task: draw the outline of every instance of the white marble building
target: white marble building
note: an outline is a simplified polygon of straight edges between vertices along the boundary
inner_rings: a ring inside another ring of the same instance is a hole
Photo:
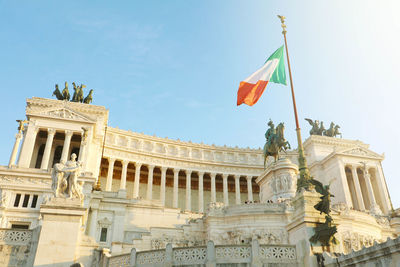
[[[2,250],[3,265],[18,266],[68,266],[74,262],[81,262],[86,266],[98,266],[98,259],[108,266],[125,266],[127,259],[134,257],[135,266],[166,264],[172,252],[171,265],[179,265],[176,261],[183,252],[178,247],[195,249],[199,265],[204,260],[209,264],[248,262],[254,266],[271,261],[290,265],[311,266],[316,264],[314,253],[322,252],[320,247],[310,245],[308,238],[313,234],[313,227],[324,219],[312,206],[319,201],[319,194],[311,192],[296,193],[297,167],[297,152],[291,151],[275,164],[271,161],[264,171],[262,150],[214,146],[156,137],[106,126],[109,112],[106,107],[33,97],[27,100],[26,114],[28,122],[23,132],[18,132],[8,166],[0,166],[0,188],[1,192],[0,213],[0,246],[11,246],[10,250]],[[303,143],[311,175],[325,184],[331,183],[333,217],[338,229],[336,236],[339,242],[332,250],[344,254],[396,237],[400,231],[400,220],[393,211],[381,163],[384,157],[370,150],[368,145],[358,141],[320,136],[311,136]],[[74,152],[78,157],[78,161],[82,163],[79,180],[83,182],[84,200],[82,206],[53,200],[51,171],[55,163],[67,161]],[[65,252],[62,262],[57,255],[48,256],[48,244],[54,241]],[[281,250],[283,257],[268,256],[267,250]],[[67,248],[61,241],[66,234],[70,237]],[[101,191],[92,191],[97,179],[101,186]],[[235,262],[233,248],[242,252]],[[15,242],[10,241],[14,235],[23,236]],[[98,249],[105,249],[102,257],[97,254]],[[150,250],[159,250],[150,254],[145,254]],[[182,260],[186,265],[193,262]]]

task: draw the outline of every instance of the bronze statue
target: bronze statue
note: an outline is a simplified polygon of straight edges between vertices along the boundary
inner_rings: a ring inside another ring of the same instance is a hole
[[[77,102],[79,102],[83,103],[84,99],[83,90],[84,87],[85,89],[86,85],[81,84],[81,86],[78,86],[77,98]]]
[[[78,94],[79,90],[75,83],[76,82],[72,82],[74,91],[71,101],[74,102],[78,102],[77,99]]]
[[[83,103],[89,104],[91,103],[93,98],[92,93],[93,95],[93,89],[91,89],[88,95],[84,98]]]
[[[65,100],[73,102],[77,102],[89,104],[92,102],[93,98],[93,88],[85,99],[83,89],[84,88],[86,87],[86,85],[82,84],[78,87],[75,82],[72,82],[74,92],[71,99],[71,96],[68,88],[68,84],[66,81],[65,83],[65,87],[61,93],[59,89],[58,84],[55,85],[56,88],[52,95],[55,95],[58,100]]]
[[[315,190],[323,196],[320,197],[321,201],[317,203],[314,207],[316,210],[320,211],[320,214],[325,213],[325,214],[329,214],[331,210],[330,209],[330,203],[331,197],[334,197],[334,195],[333,195],[329,192],[330,184],[324,186],[322,183],[312,178],[311,183],[315,186]]]
[[[310,238],[310,242],[315,244],[319,241],[321,243],[322,247],[329,247],[331,243],[335,244],[339,243],[338,242],[334,235],[337,233],[337,227],[333,224],[333,220],[331,216],[326,214],[325,218],[325,222],[316,226],[314,230],[315,230],[315,234]]]
[[[325,130],[323,134],[324,134],[324,136],[332,137],[336,137],[336,136],[340,135],[341,139],[342,138],[342,134],[339,131],[340,126],[339,125],[335,125],[332,121],[329,129]]]
[[[65,82],[65,87],[62,92],[63,98],[65,100],[69,101],[70,99],[70,94],[68,88],[68,84],[69,83]]]
[[[25,125],[23,125],[29,121],[26,120],[16,120],[19,124],[18,128],[18,132],[20,133],[24,132],[25,128]]]
[[[312,119],[306,118],[304,119],[309,122],[309,123],[312,127],[312,128],[309,133],[311,134],[309,135],[322,135],[322,131],[323,131],[323,124],[322,122],[322,127],[321,127],[320,126],[319,120],[315,120],[313,121]]]
[[[266,161],[267,157],[270,156],[274,157],[275,162],[279,158],[279,154],[281,151],[285,151],[288,149],[290,149],[290,145],[288,141],[284,138],[284,123],[280,123],[275,129],[273,122],[270,120],[267,125],[271,127],[266,131],[265,135],[266,139],[266,142],[264,146],[264,167],[265,169]]]
[[[60,91],[57,83],[55,86],[55,90],[53,92],[53,96],[55,95],[58,101],[59,100],[63,100],[63,96]]]

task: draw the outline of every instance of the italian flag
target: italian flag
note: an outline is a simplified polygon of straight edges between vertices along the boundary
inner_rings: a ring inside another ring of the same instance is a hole
[[[281,46],[270,56],[262,67],[246,79],[240,83],[238,91],[237,102],[238,106],[244,103],[252,107],[259,99],[263,93],[268,83],[271,82],[286,85],[286,77],[284,61],[284,46]]]

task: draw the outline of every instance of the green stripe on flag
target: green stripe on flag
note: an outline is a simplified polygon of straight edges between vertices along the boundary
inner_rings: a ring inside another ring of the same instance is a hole
[[[284,47],[283,45],[275,51],[267,60],[266,62],[271,59],[279,59],[279,62],[277,67],[276,68],[269,81],[272,82],[280,84],[287,85],[286,78],[285,66],[284,61]]]

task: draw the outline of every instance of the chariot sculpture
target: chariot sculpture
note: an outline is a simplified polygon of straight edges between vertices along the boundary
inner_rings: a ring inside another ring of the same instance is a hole
[[[340,136],[342,139],[342,135],[339,131],[340,126],[332,122],[331,123],[329,128],[327,129],[326,130],[323,124],[323,121],[315,120],[313,121],[312,119],[306,118],[305,119],[312,127],[309,133],[311,134],[309,135],[316,135],[332,137]]]
[[[65,82],[65,86],[61,93],[59,89],[59,87],[57,83],[55,86],[55,91],[54,89],[52,96],[56,96],[57,100],[62,100],[74,102],[78,102],[82,103],[89,104],[92,102],[93,98],[93,89],[91,89],[89,93],[86,97],[84,97],[83,88],[87,87],[85,86],[87,85],[82,84],[78,87],[75,82],[72,82],[74,91],[72,98],[70,100],[70,95],[67,82]]]

